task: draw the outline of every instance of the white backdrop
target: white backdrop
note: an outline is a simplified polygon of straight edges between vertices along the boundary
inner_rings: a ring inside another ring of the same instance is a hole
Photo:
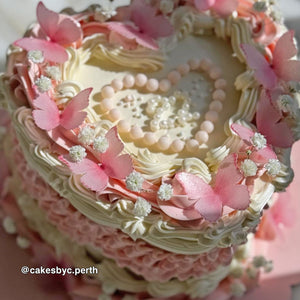
[[[35,13],[37,4],[40,0],[0,0],[0,72],[3,72],[5,67],[5,53],[8,45],[23,35],[28,25],[36,19]],[[84,9],[91,4],[99,4],[108,9],[115,6],[127,4],[130,0],[115,0],[112,2],[108,0],[43,0],[44,4],[50,9],[58,11],[66,7],[71,6],[76,10],[80,10]],[[300,0],[278,0],[278,4],[286,20],[286,24],[291,28],[296,29],[296,34],[300,45]],[[293,296],[292,300],[300,300],[300,286],[293,289]],[[284,300],[291,300],[289,299],[281,299]]]

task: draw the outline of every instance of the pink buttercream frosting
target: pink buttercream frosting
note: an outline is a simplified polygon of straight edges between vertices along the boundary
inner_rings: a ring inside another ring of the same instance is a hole
[[[90,244],[100,249],[104,255],[115,260],[120,267],[127,267],[138,275],[142,275],[147,281],[167,281],[176,276],[180,280],[185,280],[191,277],[200,277],[205,274],[214,270],[221,265],[228,265],[231,261],[233,254],[233,248],[217,248],[207,253],[196,255],[185,255],[173,253],[154,247],[141,240],[133,241],[130,237],[119,230],[100,225],[90,220],[74,208],[67,199],[62,198],[34,171],[29,168],[18,145],[14,145],[14,157],[17,171],[22,180],[24,190],[32,197],[38,201],[38,205],[43,209],[47,216],[49,221],[53,224],[61,231],[80,244]]]

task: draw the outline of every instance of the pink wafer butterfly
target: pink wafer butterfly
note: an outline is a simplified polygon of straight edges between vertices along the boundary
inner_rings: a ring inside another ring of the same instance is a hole
[[[108,22],[107,25],[108,29],[111,30],[110,36],[109,38],[111,42],[116,42],[121,43],[124,47],[128,48],[132,47],[132,43],[129,41],[134,41],[138,44],[144,47],[152,49],[158,49],[158,45],[154,40],[160,37],[164,37],[172,34],[173,30],[172,26],[169,22],[164,16],[160,15],[156,15],[156,9],[153,7],[147,4],[142,0],[136,0],[131,4],[130,13],[131,11],[130,17],[131,21],[137,26],[135,27],[130,24],[127,24],[119,22]]]
[[[170,201],[162,201],[158,199],[159,207],[168,215],[179,220],[191,220],[198,219],[202,217],[211,222],[218,220],[221,216],[223,206],[227,206],[233,209],[242,210],[246,209],[249,206],[250,200],[248,189],[246,185],[240,184],[243,179],[243,175],[239,170],[236,165],[237,156],[233,154],[227,157],[222,163],[218,170],[213,188],[197,175],[185,172],[180,172],[175,175],[175,179],[173,185],[174,192],[177,194],[172,197]]]
[[[42,2],[39,2],[37,8],[37,18],[41,28],[47,39],[32,38],[32,37],[27,38],[27,37],[17,40],[14,45],[18,46],[28,51],[33,50],[38,50],[42,51],[45,59],[46,60],[57,63],[64,63],[68,59],[68,55],[64,47],[69,45],[81,39],[82,37],[82,31],[79,22],[68,16],[61,14],[57,13],[47,9]]]
[[[194,4],[196,8],[200,11],[205,11],[209,9],[212,9],[222,16],[225,16],[230,14],[237,8],[238,4],[238,0],[194,0]]]
[[[275,87],[277,82],[277,78],[287,81],[300,81],[300,61],[292,60],[293,57],[297,55],[297,49],[295,45],[293,40],[294,36],[294,31],[288,31],[280,37],[276,44],[273,54],[272,64],[269,63],[265,58],[254,46],[247,44],[241,44],[242,49],[245,54],[247,63],[249,67],[255,70],[255,74],[254,75],[258,82],[262,84],[266,89],[271,89]]]
[[[88,107],[89,101],[89,96],[93,88],[89,88],[82,91],[72,98],[65,108],[60,114],[60,112],[55,102],[51,99],[47,93],[40,94],[33,102],[35,109],[33,112],[33,117],[36,124],[41,129],[49,131],[56,128],[56,127],[61,126],[65,129],[69,130],[80,126],[86,117],[87,113],[82,110]]]
[[[67,165],[74,174],[82,175],[80,179],[81,183],[86,187],[94,191],[98,192],[102,192],[106,187],[108,183],[110,177],[121,180],[126,178],[133,170],[132,160],[129,154],[120,154],[124,148],[124,146],[118,136],[116,127],[114,127],[109,130],[105,136],[109,144],[108,148],[105,153],[100,154],[100,159],[101,163],[98,163],[87,158],[85,158],[79,162],[73,162],[68,155],[64,156],[60,156],[59,159]]]

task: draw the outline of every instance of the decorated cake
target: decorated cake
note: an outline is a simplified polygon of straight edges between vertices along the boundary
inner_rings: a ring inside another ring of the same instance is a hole
[[[235,296],[242,296],[258,284],[260,273],[272,271],[272,262],[266,257],[249,255],[252,237],[270,239],[277,235],[277,226],[287,226],[292,222],[287,212],[289,204],[276,201],[275,192],[283,191],[293,179],[293,172],[290,166],[291,145],[299,138],[299,99],[300,62],[295,59],[297,52],[293,31],[288,31],[272,1],[234,0],[149,0],[133,0],[130,5],[113,11],[106,11],[96,4],[79,13],[68,8],[60,13],[49,10],[41,1],[37,7],[37,22],[30,26],[24,37],[9,46],[6,72],[1,75],[1,205],[1,216],[4,229],[16,237],[17,244],[33,255],[37,265],[77,268],[96,267],[99,272],[79,275],[71,274],[63,278],[67,294],[93,299],[230,299]]]

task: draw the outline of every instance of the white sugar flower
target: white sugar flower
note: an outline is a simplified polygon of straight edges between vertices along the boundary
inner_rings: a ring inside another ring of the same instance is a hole
[[[92,127],[88,126],[82,127],[78,135],[78,139],[81,143],[85,145],[89,145],[93,143],[95,135],[95,131]]]
[[[141,190],[143,185],[144,179],[140,173],[135,171],[131,172],[126,178],[125,183],[126,181],[126,186],[129,190],[137,192]]]
[[[80,162],[84,158],[87,156],[86,149],[83,147],[79,145],[75,145],[77,146],[72,146],[69,151],[69,154],[72,160],[72,161],[76,162]]]
[[[173,194],[173,188],[171,184],[169,184],[163,183],[160,187],[157,193],[159,199],[162,200],[170,200],[172,198]]]
[[[281,164],[279,160],[277,159],[271,159],[264,165],[266,166],[264,166],[267,172],[270,176],[274,176],[278,175],[281,169]]]
[[[133,213],[138,217],[144,217],[148,215],[151,211],[151,205],[148,201],[141,197],[138,197],[136,202],[135,203]]]
[[[103,136],[99,136],[95,138],[93,142],[93,148],[98,152],[103,153],[107,151],[105,150],[107,150],[109,146],[109,142],[108,142],[107,138],[106,138]]]
[[[172,12],[174,8],[174,4],[173,1],[169,0],[161,0],[160,5],[160,10],[163,14],[167,14]]]
[[[264,256],[259,255],[261,256],[256,256],[254,257],[252,262],[253,266],[257,268],[264,267],[266,265],[267,261]]]
[[[241,167],[241,169],[245,177],[251,176],[255,176],[257,172],[257,166],[254,161],[253,161],[250,159],[246,159],[242,162]]]
[[[265,148],[267,143],[267,141],[265,137],[261,134],[257,132],[255,132],[255,133],[251,139],[252,144],[259,150]]]
[[[47,75],[48,76],[54,80],[56,80],[56,81],[61,79],[62,75],[59,67],[57,66],[47,66],[45,70]]]
[[[259,2],[255,2],[253,5],[253,9],[258,12],[264,12],[266,11],[268,7],[267,8],[267,3],[264,1],[258,1]]]
[[[30,241],[26,238],[21,236],[17,236],[16,241],[17,244],[20,248],[25,249],[29,248],[31,244]]]
[[[3,223],[2,224],[5,231],[9,234],[15,234],[17,231],[16,227],[15,222],[11,217],[7,216],[3,219]]]
[[[41,93],[44,93],[48,91],[52,88],[52,84],[51,79],[43,75],[41,75],[35,82],[36,85],[38,89]]]
[[[39,50],[30,50],[27,54],[28,59],[34,63],[42,63],[44,60],[43,52]]]
[[[241,297],[245,294],[246,290],[246,289],[245,285],[241,282],[235,282],[231,284],[230,289],[231,292],[233,296],[237,297]]]
[[[267,261],[264,267],[264,271],[267,273],[271,272],[272,271],[274,266],[273,267],[273,262],[271,261]]]
[[[298,109],[298,105],[294,99],[289,95],[285,94],[287,95],[282,95],[278,98],[277,103],[278,106],[281,111],[285,113],[291,113],[292,115],[296,115],[295,114]]]

